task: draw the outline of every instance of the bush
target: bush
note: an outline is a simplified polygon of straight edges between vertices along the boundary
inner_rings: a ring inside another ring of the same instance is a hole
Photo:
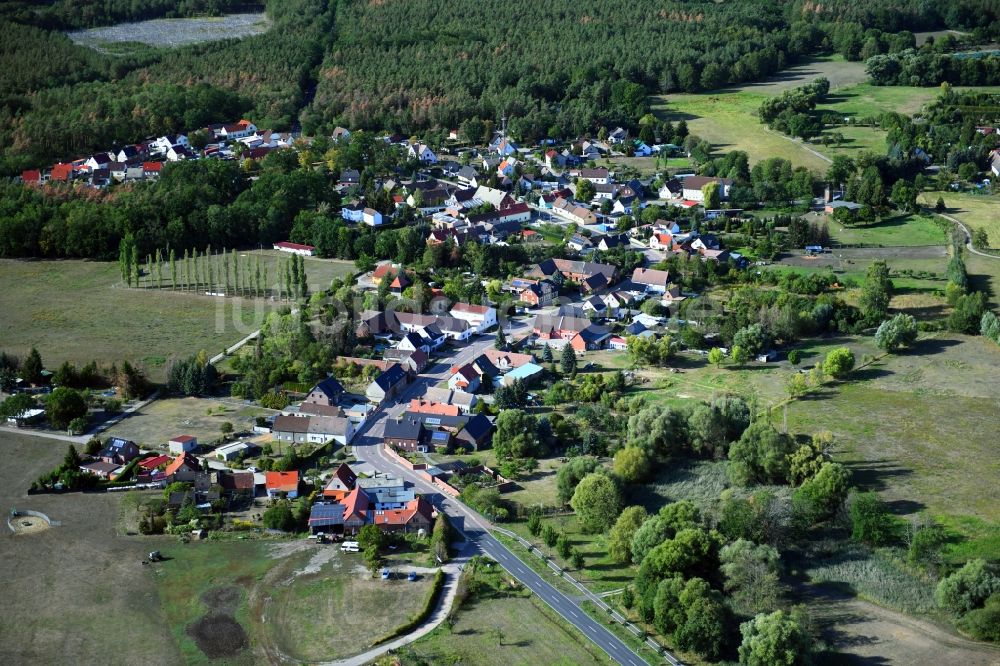
[[[979,640],[1000,642],[1000,593],[995,593],[987,599],[983,608],[970,611],[958,622],[958,627],[964,632]]]
[[[855,358],[853,352],[849,349],[844,347],[831,350],[827,355],[823,363],[823,372],[828,375],[838,379],[843,377],[849,373],[854,367],[855,363]]]
[[[291,531],[295,529],[296,521],[291,509],[290,503],[286,500],[282,500],[273,505],[266,510],[263,517],[264,524],[266,528],[286,531]]]
[[[876,345],[880,348],[889,352],[895,352],[899,347],[910,346],[915,342],[917,335],[917,325],[914,316],[901,313],[882,323],[877,330],[874,339]]]
[[[982,558],[970,561],[957,571],[939,582],[935,592],[935,599],[940,606],[956,614],[966,613],[981,606],[991,595],[1000,592],[1000,578]]]
[[[849,512],[852,526],[852,538],[856,541],[862,542],[872,546],[886,545],[897,537],[898,525],[896,520],[889,512],[887,507],[873,491],[863,493],[854,493],[851,497]]]

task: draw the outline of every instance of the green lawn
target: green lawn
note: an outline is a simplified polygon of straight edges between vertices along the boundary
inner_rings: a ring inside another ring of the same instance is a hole
[[[746,151],[752,164],[770,157],[783,157],[790,160],[796,166],[804,166],[817,173],[824,173],[829,164],[826,160],[810,152],[802,145],[776,132],[771,131],[761,124],[756,114],[761,103],[771,95],[761,92],[752,92],[748,89],[731,92],[718,92],[698,94],[674,94],[654,98],[654,110],[661,118],[675,122],[685,120],[691,133],[711,142],[716,152],[723,153],[738,150]]]
[[[988,235],[989,247],[994,248],[1000,248],[1000,195],[987,196],[970,193],[946,192],[925,192],[918,197],[918,202],[929,207],[933,207],[939,197],[944,199],[946,207],[946,213],[960,220],[968,226],[971,230],[984,229]]]
[[[168,359],[195,354],[202,348],[214,354],[254,331],[271,306],[261,300],[221,299],[188,293],[123,288],[117,263],[72,260],[54,261],[0,260],[0,271],[6,288],[0,292],[0,345],[5,351],[23,355],[33,346],[37,347],[48,367],[53,368],[64,360],[83,365],[92,360],[107,364],[128,360],[145,368],[153,380],[164,380]],[[348,274],[354,270],[350,263],[311,259],[306,262],[308,276],[316,288],[326,288],[333,276]],[[274,262],[273,254],[264,252],[265,262]]]
[[[569,562],[559,557],[555,548],[549,548],[537,537],[532,537],[528,531],[526,523],[512,523],[506,526],[532,542],[562,567],[569,570],[576,579],[585,584],[593,591],[600,592],[618,589],[629,583],[634,576],[633,566],[616,563],[607,554],[606,534],[594,534],[583,532],[575,515],[545,517],[542,524],[551,524],[560,534],[565,534],[571,545],[585,556],[585,564],[583,570],[579,571],[574,570]]]
[[[875,224],[866,226],[843,226],[830,219],[829,226],[832,239],[841,245],[879,247],[942,245],[947,243],[946,232],[931,218],[914,215],[898,215],[893,217],[886,218]]]
[[[937,96],[938,89],[897,86],[878,87],[867,83],[861,63],[847,63],[836,57],[826,57],[794,69],[792,77],[770,83],[752,84],[699,94],[674,94],[661,96],[654,101],[653,110],[663,118],[675,121],[685,119],[692,134],[711,142],[717,152],[746,151],[752,163],[771,157],[784,157],[797,166],[804,166],[818,174],[826,173],[830,158],[838,154],[855,155],[863,150],[885,154],[885,132],[880,129],[850,124],[862,119],[875,118],[884,112],[915,113]],[[831,80],[831,92],[826,102],[817,107],[817,112],[833,111],[845,118],[847,123],[826,129],[844,136],[841,145],[816,143],[804,144],[767,129],[758,119],[757,110],[764,100],[788,88],[810,82],[820,75]],[[997,86],[977,89],[1000,90]]]
[[[398,657],[402,663],[461,664],[472,666],[497,664],[533,666],[537,664],[569,666],[613,663],[604,652],[562,619],[535,595],[529,595],[495,563],[488,567],[483,563],[478,566],[468,583],[469,595],[454,615],[454,620],[450,627],[446,624],[398,652],[397,657],[388,657],[377,663],[391,664]]]

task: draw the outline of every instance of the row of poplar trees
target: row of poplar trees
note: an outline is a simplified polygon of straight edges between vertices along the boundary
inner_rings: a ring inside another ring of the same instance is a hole
[[[304,258],[296,254],[278,263],[274,284],[271,283],[270,266],[260,261],[260,255],[241,255],[236,249],[213,253],[210,245],[202,252],[185,249],[182,257],[178,257],[174,249],[163,251],[157,249],[154,254],[145,256],[145,269],[141,268],[137,247],[131,237],[122,240],[119,251],[119,266],[122,280],[127,286],[191,292],[203,291],[248,297],[276,296],[281,299],[297,299],[307,295],[308,289]]]

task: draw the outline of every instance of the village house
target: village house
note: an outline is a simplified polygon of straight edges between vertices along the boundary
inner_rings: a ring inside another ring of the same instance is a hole
[[[457,406],[462,414],[469,414],[475,408],[478,403],[478,397],[474,394],[463,391],[457,391],[445,388],[428,387],[423,396],[424,400],[430,402]]]
[[[341,416],[298,416],[281,414],[276,416],[272,428],[272,435],[275,440],[294,444],[309,443],[324,444],[329,441],[333,440],[344,446],[349,445],[355,434],[355,424],[348,418]]]
[[[344,388],[336,378],[332,377],[328,377],[316,384],[306,397],[303,402],[321,405],[333,406],[337,405],[344,393]]]
[[[362,222],[365,208],[359,203],[351,203],[343,206],[341,210],[341,216],[345,221],[358,223]]]
[[[448,381],[448,387],[452,390],[463,390],[469,392],[474,392],[480,389],[481,383],[481,376],[471,364],[466,364],[455,369]]]
[[[427,414],[443,416],[459,416],[461,412],[460,408],[456,405],[452,405],[428,401],[422,399],[416,398],[410,401],[407,412],[417,414]]]
[[[594,324],[587,318],[562,315],[539,314],[535,317],[532,325],[533,333],[541,341],[560,340],[568,341],[581,331],[586,329]]]
[[[596,168],[594,169],[580,169],[577,174],[579,178],[587,180],[596,185],[606,185],[612,182],[608,169],[604,168]]]
[[[252,135],[257,132],[257,126],[248,120],[242,119],[236,123],[223,126],[218,134],[219,137],[228,140],[238,140]]]
[[[397,348],[385,350],[383,357],[389,367],[394,363],[398,363],[409,373],[415,375],[423,371],[427,366],[429,359],[429,355],[422,348],[410,351]]]
[[[349,493],[355,489],[357,482],[357,477],[353,470],[345,463],[341,463],[333,473],[323,489],[323,497],[338,501],[346,497]]]
[[[112,464],[119,465],[124,465],[130,462],[139,456],[140,452],[138,445],[133,441],[115,437],[108,439],[103,449],[97,454],[97,458],[102,461]]]
[[[634,270],[631,278],[631,282],[638,287],[643,288],[648,292],[659,293],[661,294],[666,292],[670,284],[670,279],[669,272],[666,271],[639,267]]]
[[[166,479],[170,482],[190,482],[195,480],[196,476],[202,473],[202,466],[199,460],[195,456],[188,452],[183,452],[174,458],[166,467],[164,471]]]
[[[374,404],[378,405],[398,395],[409,382],[409,375],[397,362],[378,375],[369,385],[366,390],[366,397]]]
[[[383,444],[404,451],[414,452],[419,451],[426,451],[426,445],[427,434],[420,419],[407,415],[401,415],[393,419],[388,419],[385,423],[383,434]]]
[[[178,455],[182,453],[195,451],[198,447],[198,441],[196,437],[189,435],[179,435],[169,440],[168,445],[169,452],[173,455]]]
[[[452,317],[466,321],[474,334],[482,334],[497,325],[497,312],[495,308],[487,305],[480,305],[465,303],[457,303],[451,308],[450,313]]]
[[[367,207],[362,210],[362,216],[361,221],[365,224],[373,227],[383,225],[383,217],[380,212],[372,208]]]
[[[591,262],[554,258],[535,265],[526,273],[526,277],[533,278],[548,278],[559,272],[566,279],[579,283],[584,291],[594,291],[614,284],[617,280],[617,268],[612,265]]]
[[[79,467],[80,471],[92,474],[102,479],[111,480],[115,479],[115,473],[123,467],[117,464],[107,462],[102,460],[81,464]]]
[[[288,471],[284,472],[268,471],[266,474],[266,493],[269,499],[275,499],[281,497],[285,497],[289,499],[294,499],[298,497],[299,477],[299,471]]]
[[[699,176],[689,176],[683,180],[683,188],[682,195],[684,199],[695,201],[700,203],[704,201],[703,187],[709,184],[715,184],[719,186],[719,194],[721,199],[728,199],[733,180],[727,178],[723,178]]]
[[[542,280],[538,281],[532,281],[518,291],[518,299],[532,307],[546,307],[552,304],[559,294],[558,287],[552,282],[548,280]]]
[[[351,132],[347,129],[341,126],[337,126],[332,133],[331,137],[335,142],[339,142],[348,140],[351,136]]]
[[[436,155],[426,144],[416,143],[412,143],[407,145],[407,155],[409,158],[416,159],[425,164],[435,164],[439,161]]]
[[[584,206],[580,206],[562,197],[554,201],[551,208],[554,214],[562,218],[579,225],[591,225],[598,223],[598,217],[594,212]]]

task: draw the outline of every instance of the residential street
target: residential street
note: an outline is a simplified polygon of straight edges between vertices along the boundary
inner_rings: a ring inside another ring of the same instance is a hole
[[[478,550],[494,559],[517,579],[620,664],[639,666],[645,663],[632,649],[584,611],[576,601],[554,588],[491,534],[492,525],[481,516],[457,500],[441,494],[438,489],[414,472],[405,468],[386,455],[382,449],[382,434],[386,420],[403,411],[411,398],[420,397],[428,386],[432,386],[447,378],[451,367],[467,362],[493,345],[493,335],[486,335],[473,340],[468,346],[456,350],[453,355],[431,367],[408,387],[396,400],[382,406],[357,433],[353,442],[354,451],[357,458],[379,470],[390,472],[411,483],[418,492],[425,494],[438,510],[448,515],[452,525],[466,537]]]

